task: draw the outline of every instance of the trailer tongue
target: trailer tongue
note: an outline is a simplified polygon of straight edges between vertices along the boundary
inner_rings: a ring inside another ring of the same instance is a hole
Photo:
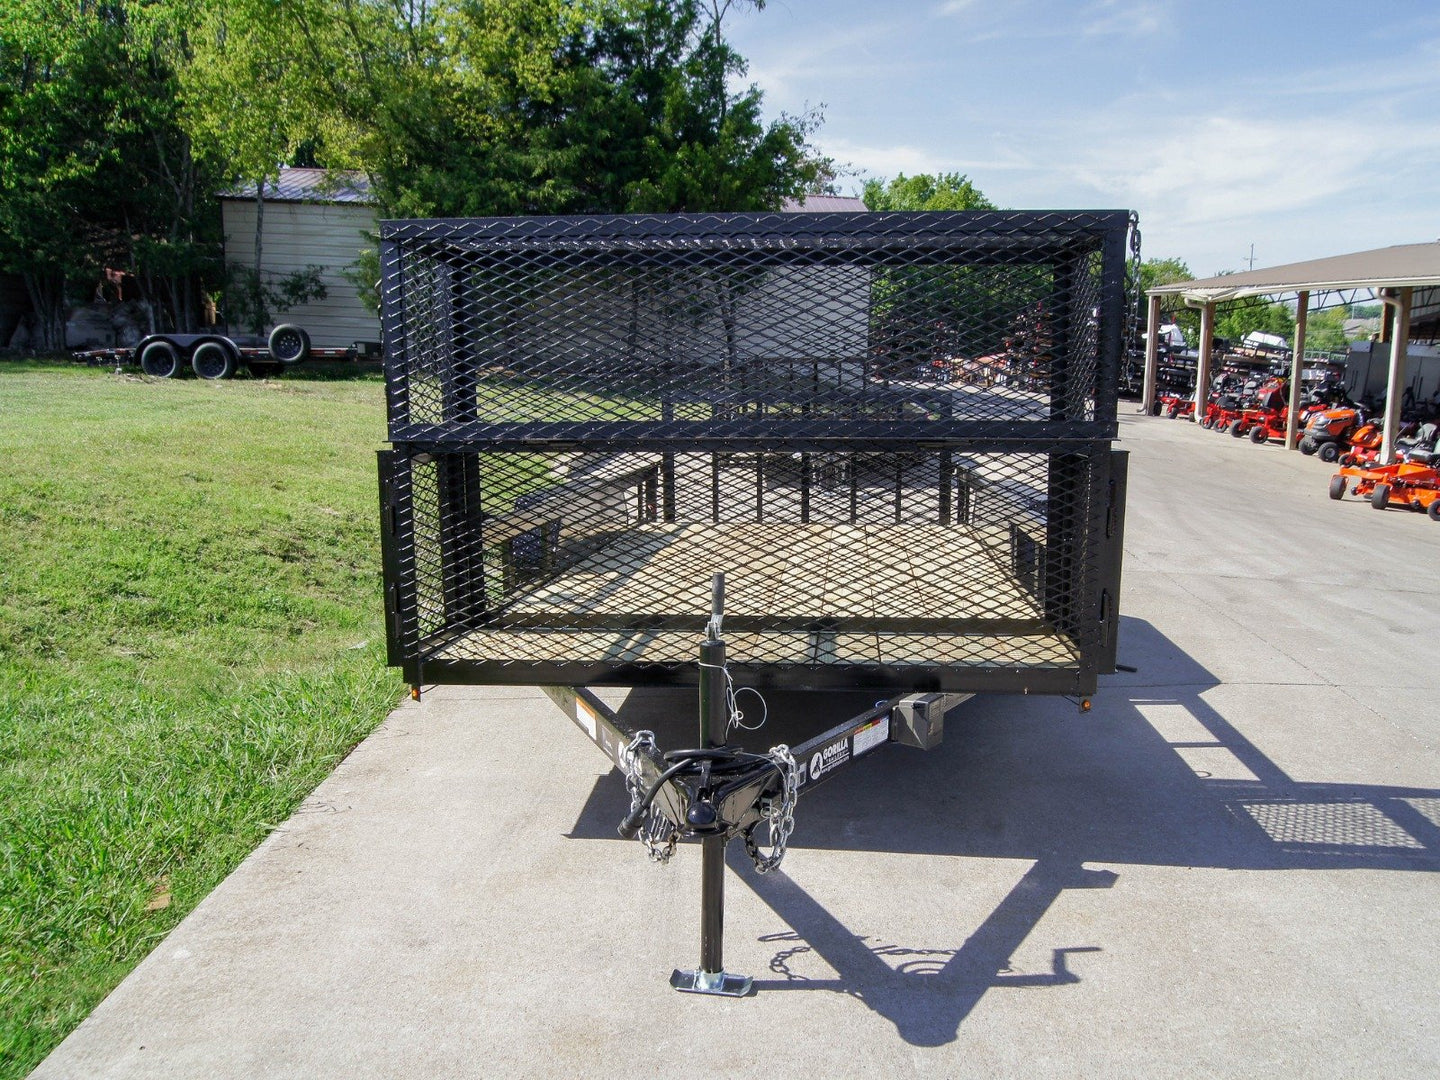
[[[1101,213],[772,214],[394,222],[381,226],[382,305],[391,449],[379,455],[389,657],[415,688],[438,682],[540,684],[620,769],[632,800],[619,832],[640,838],[658,862],[692,838],[702,846],[702,941],[699,967],[672,975],[677,990],[738,996],[751,984],[723,969],[723,850],[738,835],[762,873],[779,866],[792,833],[797,797],[887,742],[933,747],[949,703],[979,691],[1061,694],[1086,699],[1115,661],[1126,458],[1111,449],[1120,356],[1127,329],[1126,286],[1138,263],[1138,234],[1128,213]],[[818,716],[793,744],[742,750],[733,685],[759,690],[864,690],[874,704],[842,722]],[[699,724],[691,749],[662,749],[653,732],[622,722],[594,687],[696,686]]]
[[[758,874],[778,870],[786,853],[799,794],[813,789],[862,756],[890,741],[929,750],[940,743],[944,713],[969,695],[947,694],[914,695],[895,701],[883,701],[792,748],[780,743],[765,754],[749,753],[727,742],[739,721],[728,671],[722,630],[724,574],[715,575],[713,617],[699,648],[699,728],[696,748],[661,752],[653,730],[631,730],[597,695],[583,688],[545,686],[546,693],[615,763],[624,776],[632,806],[617,830],[623,838],[642,840],[653,862],[668,863],[681,839],[700,839],[702,852],[701,953],[698,968],[673,971],[670,982],[677,991],[744,997],[752,988],[751,978],[727,972],[723,968],[724,852],[730,840],[740,836]]]

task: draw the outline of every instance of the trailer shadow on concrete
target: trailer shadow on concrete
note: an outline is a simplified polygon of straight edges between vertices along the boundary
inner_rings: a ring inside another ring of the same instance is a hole
[[[1418,872],[1440,871],[1440,789],[1299,781],[1288,775],[1242,733],[1241,726],[1304,724],[1304,715],[1276,716],[1259,696],[1229,695],[1231,716],[1221,714],[1204,696],[1220,682],[1146,621],[1123,619],[1121,659],[1139,671],[1107,679],[1088,714],[1069,701],[1008,696],[975,697],[950,713],[942,746],[928,753],[892,746],[801,799],[792,847],[1031,861],[1030,867],[978,927],[958,928],[954,949],[908,949],[858,936],[782,872],[760,877],[736,843],[728,852],[734,872],[791,930],[766,939],[775,946],[768,977],[756,978],[757,991],[817,991],[850,995],[892,1022],[905,1042],[930,1047],[954,1041],[967,1016],[991,988],[1059,986],[1079,981],[1069,958],[1105,948],[1101,941],[1056,944],[1048,974],[1015,974],[1009,961],[1066,890],[1110,888],[1133,866],[1269,871],[1364,869]],[[619,712],[628,725],[655,728],[665,749],[693,743],[693,691],[633,692]],[[570,835],[575,839],[616,839],[615,826],[629,806],[618,772],[600,778]],[[796,726],[798,709],[813,712],[821,695],[773,695],[763,743],[779,742]],[[810,979],[794,973],[791,961],[813,951],[836,976]],[[836,720],[859,711],[865,698],[828,702]]]

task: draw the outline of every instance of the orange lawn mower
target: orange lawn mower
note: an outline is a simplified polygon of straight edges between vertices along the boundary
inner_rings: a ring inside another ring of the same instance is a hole
[[[1342,450],[1337,460],[1340,465],[1350,467],[1372,468],[1377,466],[1383,439],[1383,427],[1379,422],[1365,422],[1353,432],[1348,441],[1348,446]]]
[[[1395,443],[1397,457],[1413,463],[1428,464],[1433,462],[1437,437],[1437,424],[1432,421],[1417,427],[1412,424],[1401,425],[1401,436]],[[1373,467],[1378,464],[1383,438],[1383,428],[1379,422],[1366,422],[1351,437],[1349,449],[1343,452],[1338,460],[1341,466]]]
[[[1241,416],[1244,410],[1240,408],[1231,395],[1225,395],[1218,401],[1212,401],[1207,404],[1206,412],[1201,421],[1201,426],[1222,432],[1228,431]]]
[[[1230,433],[1236,437],[1248,436],[1252,442],[1259,444],[1273,440],[1284,442],[1288,434],[1288,405],[1246,410],[1231,424]],[[1370,437],[1372,425],[1364,425],[1352,438],[1351,447],[1366,451],[1370,446]],[[1301,408],[1297,415],[1297,430],[1304,431],[1310,418],[1325,406],[1312,405]],[[1343,453],[1338,459],[1341,464],[1355,464],[1359,461],[1348,461]],[[1377,434],[1372,444],[1378,453],[1379,439]]]
[[[1343,499],[1348,485],[1351,495],[1368,500],[1373,508],[1381,510],[1391,506],[1404,506],[1415,512],[1424,512],[1434,521],[1440,522],[1440,471],[1432,464],[1401,460],[1391,465],[1371,467],[1345,466],[1330,479],[1329,494],[1333,500]],[[1355,481],[1352,487],[1347,483],[1352,477]]]
[[[1364,414],[1358,406],[1347,404],[1321,410],[1311,415],[1298,446],[1303,455],[1316,455],[1324,462],[1336,462],[1351,446],[1355,436],[1365,424]]]
[[[1367,420],[1349,436],[1348,445],[1342,447],[1338,460],[1340,465],[1358,465],[1363,468],[1373,468],[1380,463],[1380,449],[1386,435],[1379,420]],[[1401,437],[1395,441],[1395,455],[1404,460],[1424,465],[1429,464],[1436,448],[1436,425],[1432,422],[1417,426],[1412,423],[1404,423],[1400,429]]]
[[[1252,442],[1259,444],[1267,442],[1271,439],[1285,440],[1286,435],[1287,409],[1245,409],[1231,423],[1229,429],[1231,435],[1237,438],[1248,436]]]
[[[1200,427],[1226,432],[1242,414],[1246,405],[1246,398],[1243,392],[1243,383],[1234,373],[1223,373],[1212,382],[1205,410],[1201,417]]]
[[[1240,396],[1227,391],[1212,393],[1207,402],[1206,409],[1200,421],[1200,427],[1221,431],[1227,430],[1243,411]]]

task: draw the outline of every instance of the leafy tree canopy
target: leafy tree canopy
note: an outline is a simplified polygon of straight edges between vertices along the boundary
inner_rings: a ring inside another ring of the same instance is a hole
[[[1347,349],[1347,340],[1344,330],[1344,322],[1351,317],[1345,305],[1320,311],[1312,312],[1307,316],[1306,337],[1306,350],[1333,352]]]
[[[316,108],[325,162],[369,172],[384,213],[399,216],[760,209],[777,207],[784,198],[823,189],[832,177],[831,165],[807,144],[818,117],[761,119],[762,93],[754,85],[735,93],[728,88],[745,74],[745,63],[724,40],[720,23],[729,3],[702,10],[695,0],[443,0],[424,5],[399,5],[387,0],[277,0]]]
[[[239,181],[264,184],[288,163],[363,169],[386,216],[769,209],[792,197],[831,189],[833,166],[808,143],[819,115],[764,119],[760,90],[744,82],[746,63],[726,41],[721,23],[736,2],[763,8],[763,0],[217,0],[6,0],[0,7],[0,270],[23,275],[51,339],[63,334],[66,293],[91,292],[103,266],[136,273],[161,323],[185,327],[219,281],[217,192]]]
[[[198,307],[195,276],[212,263],[219,231],[213,204],[196,199],[214,180],[197,171],[186,134],[175,121],[174,48],[158,2],[65,3],[58,0],[7,0],[0,8],[0,268],[22,277],[29,292],[42,347],[61,347],[68,293],[93,291],[105,267],[131,271],[162,318],[182,322]]]
[[[1276,302],[1239,302],[1216,307],[1215,335],[1238,343],[1248,332],[1259,331],[1279,335],[1293,343],[1295,327],[1295,316],[1289,306]]]
[[[863,188],[862,197],[867,208],[873,211],[993,210],[998,208],[964,175],[957,173],[923,174],[907,177],[902,173],[888,181],[874,179],[867,181]]]
[[[1140,282],[1142,295],[1159,286],[1192,280],[1196,277],[1183,260],[1176,258],[1151,258],[1142,262],[1140,269]],[[1161,323],[1179,325],[1188,342],[1193,344],[1198,340],[1199,326],[1199,313],[1186,306],[1181,298],[1174,296],[1163,296],[1161,300]],[[1148,304],[1141,314],[1148,312]]]

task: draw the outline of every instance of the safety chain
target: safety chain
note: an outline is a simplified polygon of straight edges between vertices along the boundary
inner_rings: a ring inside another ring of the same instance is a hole
[[[794,825],[794,810],[798,795],[798,766],[787,745],[781,744],[769,750],[769,757],[781,772],[783,779],[783,792],[780,801],[771,798],[768,811],[769,840],[773,846],[769,854],[762,853],[753,835],[759,823],[744,832],[744,843],[758,873],[764,874],[778,868],[783,860]]]
[[[645,815],[638,837],[646,847],[649,859],[662,865],[668,862],[675,853],[678,837],[676,827],[653,805]],[[640,754],[642,750],[658,752],[653,731],[644,730],[637,732],[622,754],[627,788],[630,795],[632,814],[643,803],[646,792]]]
[[[1122,360],[1122,366],[1130,352],[1140,347],[1139,330],[1142,306],[1144,302],[1141,285],[1141,235],[1137,212],[1131,211],[1129,217],[1129,257],[1126,277],[1127,307]]]

